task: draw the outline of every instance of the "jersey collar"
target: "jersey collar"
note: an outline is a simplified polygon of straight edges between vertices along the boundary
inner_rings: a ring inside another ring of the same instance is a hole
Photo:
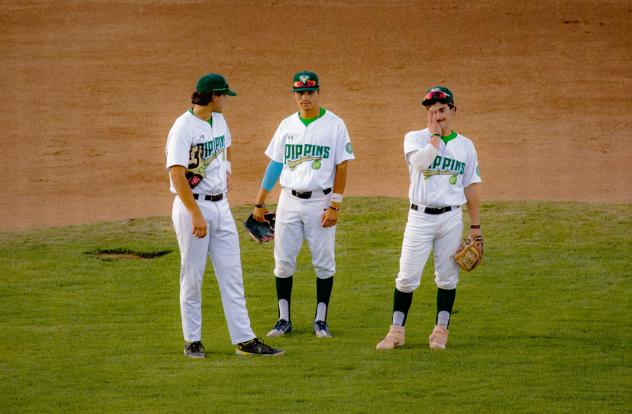
[[[457,133],[454,131],[452,131],[449,135],[441,137],[442,141],[447,145],[447,143],[457,137]]]

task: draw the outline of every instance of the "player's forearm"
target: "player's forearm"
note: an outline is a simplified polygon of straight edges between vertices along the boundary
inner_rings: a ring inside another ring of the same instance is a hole
[[[479,218],[480,208],[479,183],[474,183],[464,189],[464,190],[467,201],[468,212],[470,217],[470,225],[480,225],[480,216]]]
[[[415,170],[419,171],[423,171],[429,168],[432,163],[438,154],[439,151],[433,144],[429,143],[422,149],[414,151],[408,154],[407,157],[409,163]]]
[[[267,197],[270,192],[262,188],[260,188],[256,197],[255,201],[255,205],[261,205],[265,204]]]
[[[172,166],[169,171],[169,174],[177,194],[184,205],[191,214],[199,212],[199,208],[194,198],[190,187],[185,175],[185,169],[181,166]]]
[[[334,179],[332,201],[331,199],[330,205],[335,208],[340,208],[342,201],[342,195],[344,192],[346,185],[347,174],[348,166],[348,161],[344,161],[336,166],[336,171]],[[340,201],[336,201],[339,197]]]
[[[339,194],[343,194],[346,186],[347,175],[348,165],[348,161],[344,161],[336,166],[336,170],[334,180],[333,188],[333,192]]]

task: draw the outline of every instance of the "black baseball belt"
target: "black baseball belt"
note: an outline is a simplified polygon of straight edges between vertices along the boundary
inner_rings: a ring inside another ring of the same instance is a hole
[[[298,198],[304,199],[308,199],[312,197],[313,193],[312,191],[304,192],[299,192],[294,190],[290,190],[292,195]],[[328,188],[321,191],[326,195],[329,194],[332,190],[332,188]]]
[[[425,207],[423,210],[424,213],[429,214],[436,215],[444,213],[459,208],[459,206],[451,207],[453,206],[447,206],[445,207]],[[416,211],[420,211],[420,206],[413,203],[412,203],[410,207],[411,209]]]
[[[210,201],[215,202],[220,201],[224,198],[224,194],[207,195],[197,194],[193,194],[194,199],[198,200],[198,199],[202,198],[207,201]]]

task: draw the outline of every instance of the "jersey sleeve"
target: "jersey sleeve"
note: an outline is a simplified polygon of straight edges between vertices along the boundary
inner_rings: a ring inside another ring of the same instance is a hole
[[[408,155],[413,152],[419,150],[423,149],[429,140],[428,139],[424,139],[422,133],[418,131],[411,131],[406,134],[404,138],[404,156],[408,163]]]
[[[341,120],[338,126],[337,131],[336,143],[335,160],[335,165],[338,165],[345,161],[352,160],[356,159],[355,158],[350,140],[350,137],[345,123]]]
[[[283,129],[283,121],[277,128],[264,154],[269,157],[273,161],[283,164],[285,155],[284,148]]]
[[[464,187],[468,186],[475,183],[480,183],[482,180],[480,174],[478,163],[476,151],[472,143],[472,145],[468,155],[462,182]]]
[[[227,123],[224,118],[222,113],[222,121],[224,125],[226,131],[225,142],[225,147],[227,148],[231,146],[232,144],[232,135],[229,128]]]
[[[192,136],[182,129],[180,123],[173,126],[168,135],[166,150],[166,168],[169,168],[175,165],[179,165],[188,168],[189,162],[189,158],[192,140]]]

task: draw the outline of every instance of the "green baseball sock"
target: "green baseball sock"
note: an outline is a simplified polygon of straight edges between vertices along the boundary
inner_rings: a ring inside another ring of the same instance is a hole
[[[291,276],[287,278],[281,278],[277,277],[275,278],[276,284],[276,289],[278,300],[279,319],[290,321],[290,310],[291,294],[293,281],[293,277]]]
[[[438,288],[437,295],[437,309],[436,324],[441,325],[447,328],[449,324],[453,307],[455,301],[456,289],[448,290]]]
[[[413,292],[406,293],[402,292],[395,288],[394,293],[393,315],[393,319],[392,324],[404,326],[407,316],[409,310],[411,305],[413,296]]]
[[[328,306],[330,299],[333,287],[333,276],[325,279],[317,278],[316,284],[317,296],[317,304],[315,317],[314,321],[326,321]]]

